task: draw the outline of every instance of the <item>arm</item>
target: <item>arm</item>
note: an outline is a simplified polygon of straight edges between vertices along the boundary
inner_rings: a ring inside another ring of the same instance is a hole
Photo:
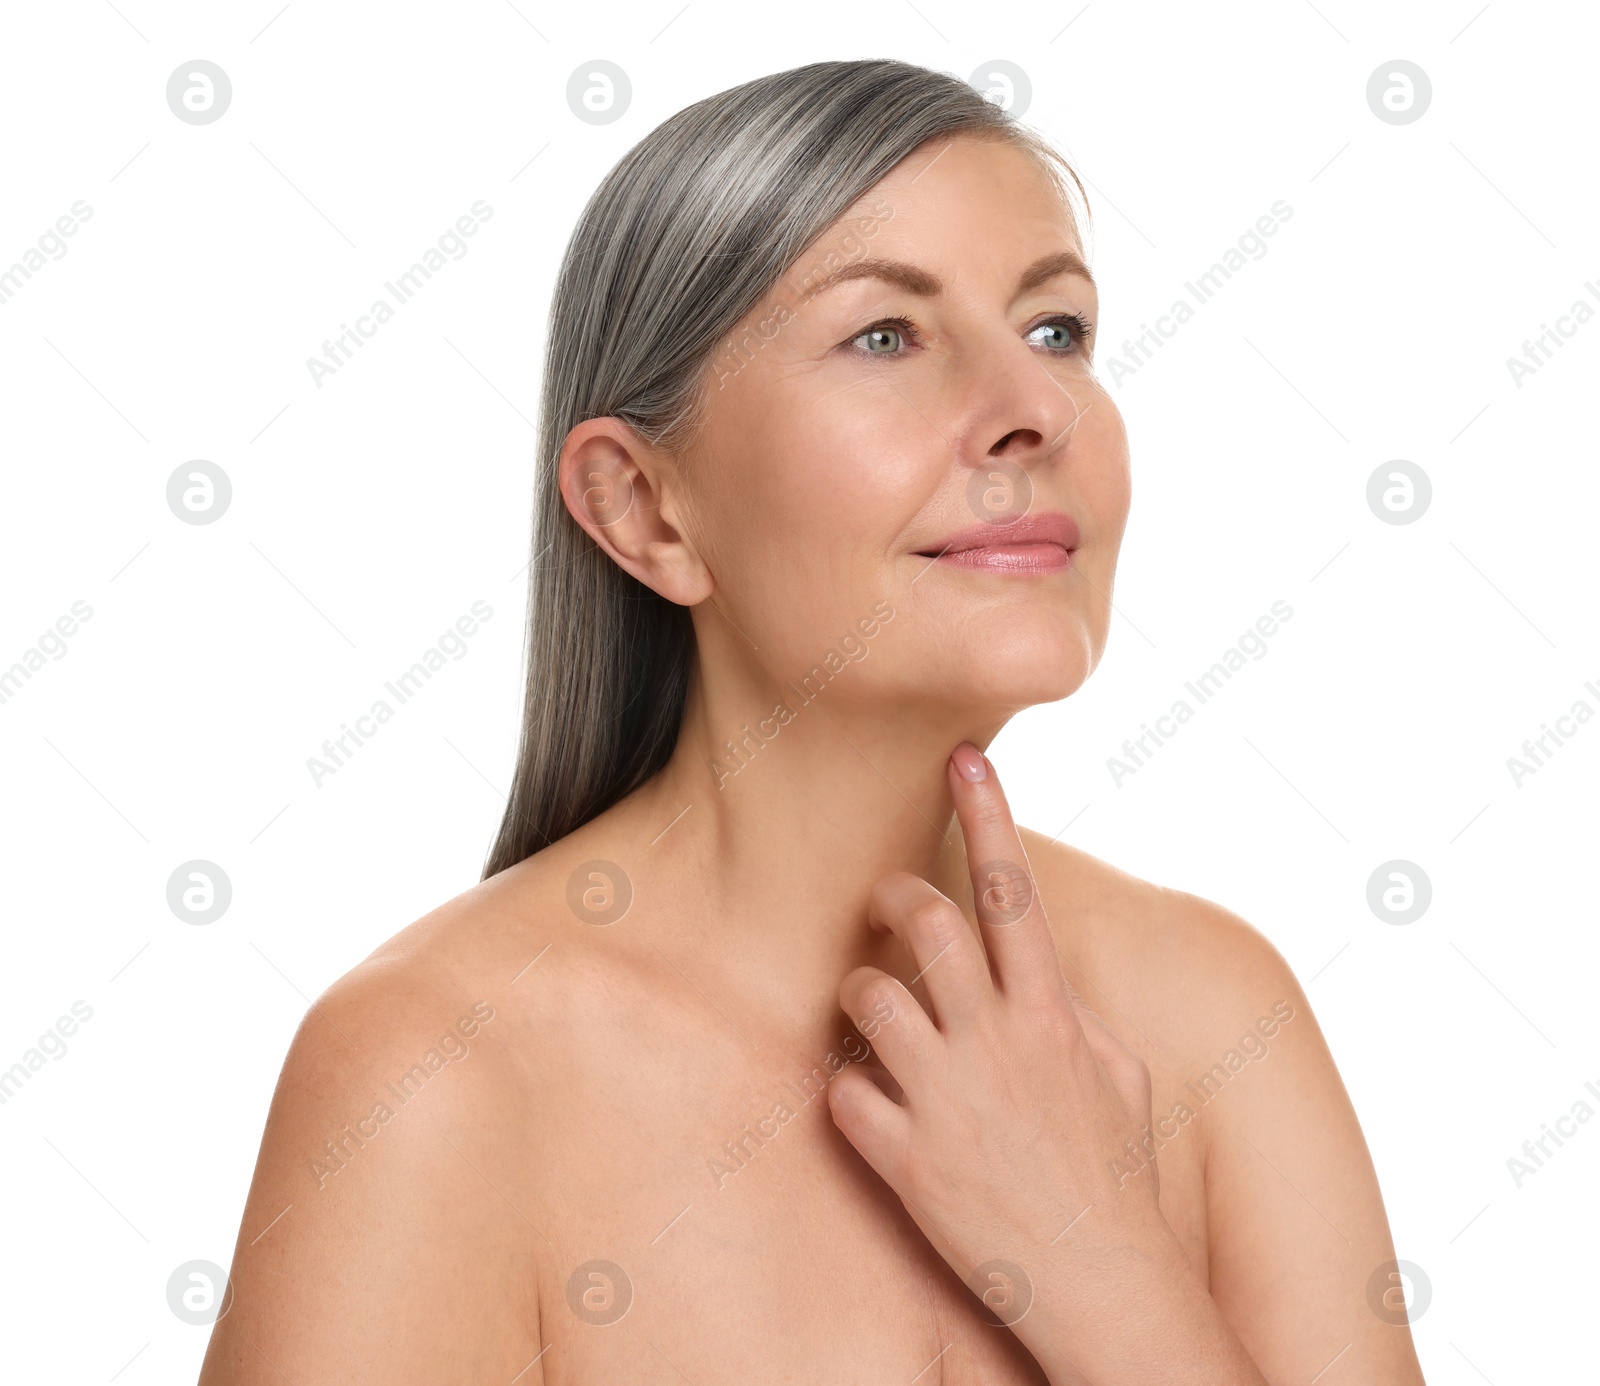
[[[1228,989],[1238,1001],[1221,1008],[1235,1024],[1214,1034],[1212,1061],[1240,1050],[1241,1029],[1259,1035],[1237,1076],[1202,1111],[1200,1128],[1205,1140],[1211,1293],[1269,1380],[1313,1380],[1337,1358],[1338,1366],[1326,1379],[1410,1386],[1423,1381],[1396,1281],[1388,1281],[1381,1268],[1396,1257],[1377,1178],[1355,1111],[1307,999],[1282,956],[1251,926],[1217,905],[1190,897],[1193,916],[1207,938],[1206,950],[1229,970]]]
[[[496,1062],[492,1008],[407,977],[400,965],[367,963],[313,1005],[294,1038],[273,1098],[232,1264],[233,1302],[214,1328],[199,1386],[258,1386],[335,1381],[349,1385],[509,1380],[540,1351],[534,1236],[484,1177],[516,1197],[515,1187],[479,1134],[492,1126]],[[534,1365],[517,1386],[540,1386],[543,1367]]]

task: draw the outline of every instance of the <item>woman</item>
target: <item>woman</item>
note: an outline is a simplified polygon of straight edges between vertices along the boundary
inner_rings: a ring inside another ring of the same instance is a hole
[[[273,1102],[233,1264],[234,1304],[216,1328],[201,1382],[1108,1382],[1420,1382],[1378,1185],[1356,1118],[1303,993],[1279,953],[1234,914],[1014,826],[985,746],[1016,710],[1074,693],[1101,658],[1130,487],[1125,429],[1090,364],[1097,307],[1069,171],[1049,149],[958,80],[896,61],[815,64],[723,92],[669,119],[620,161],[590,202],[562,265],[548,339],[526,711],[514,789],[482,883],[405,929],[319,999],[294,1040]]]

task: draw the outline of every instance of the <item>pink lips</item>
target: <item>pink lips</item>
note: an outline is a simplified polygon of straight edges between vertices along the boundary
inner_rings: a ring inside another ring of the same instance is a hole
[[[1070,567],[1071,553],[1080,543],[1079,528],[1064,511],[1023,515],[1007,523],[981,523],[959,531],[920,553],[943,564],[997,572],[1022,573],[1055,573]]]

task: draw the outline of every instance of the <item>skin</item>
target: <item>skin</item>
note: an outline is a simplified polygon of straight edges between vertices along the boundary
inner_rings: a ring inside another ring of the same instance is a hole
[[[679,745],[663,773],[573,834],[441,906],[397,935],[318,999],[294,1037],[271,1108],[232,1266],[234,1302],[215,1329],[200,1382],[768,1382],[1421,1382],[1408,1328],[1373,1312],[1368,1282],[1395,1255],[1374,1170],[1355,1115],[1306,997],[1281,956],[1255,929],[1218,904],[1149,883],[1014,823],[984,748],[1017,709],[1074,693],[1104,651],[1131,482],[1124,425],[1063,315],[1098,316],[1093,283],[1065,270],[1018,295],[1024,269],[1080,244],[1041,168],[1013,146],[963,137],[932,142],[900,164],[798,262],[747,322],[782,321],[756,352],[707,365],[708,407],[688,448],[652,449],[619,419],[591,419],[570,432],[561,460],[568,507],[617,563],[692,613],[699,650]],[[971,494],[1073,515],[1082,537],[1065,572],[975,572],[919,555],[975,521]],[[937,294],[863,276],[814,292],[826,273],[874,259],[903,262],[940,281]],[[787,690],[853,630],[860,650],[810,702]],[[794,714],[735,761],[724,748],[782,700]],[[625,878],[632,902],[615,923],[594,917]],[[887,318],[911,318],[917,331],[868,333]]]

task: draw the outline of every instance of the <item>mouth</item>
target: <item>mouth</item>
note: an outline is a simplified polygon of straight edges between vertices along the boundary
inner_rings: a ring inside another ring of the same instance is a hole
[[[939,543],[919,551],[918,555],[948,566],[1001,573],[1044,574],[1060,572],[1071,566],[1072,555],[1081,542],[1077,524],[1064,511],[1025,515],[1004,523],[981,523],[949,535]]]

